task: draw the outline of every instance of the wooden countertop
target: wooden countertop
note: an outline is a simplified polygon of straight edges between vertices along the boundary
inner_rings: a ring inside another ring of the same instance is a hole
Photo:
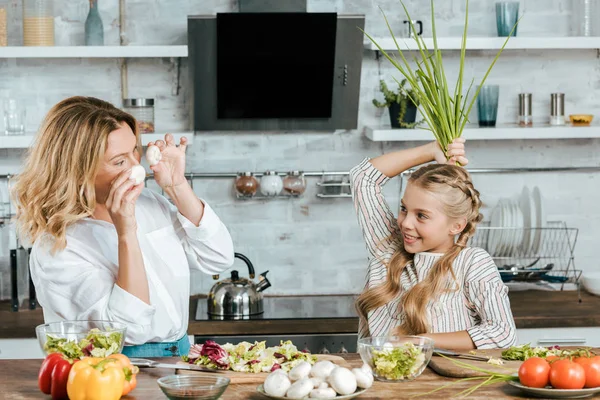
[[[24,399],[47,398],[39,390],[37,383],[37,376],[42,359],[27,359],[25,360],[0,360],[0,393],[7,399]],[[370,389],[357,399],[364,400],[395,399],[407,399],[415,395],[425,393],[455,380],[439,376],[427,368],[423,374],[414,381],[399,383],[385,383],[376,381]],[[143,369],[138,375],[138,387],[125,399],[162,400],[166,398],[155,381],[160,377],[173,374],[173,370],[167,369]],[[504,398],[528,398],[520,395],[520,390],[503,383],[478,389],[469,399],[479,399],[484,400]],[[256,391],[258,384],[231,384],[220,399],[225,400],[239,400],[243,399],[258,400],[264,400],[268,399]],[[426,399],[446,399],[469,387],[474,384],[469,382],[460,382],[450,388],[419,398]],[[349,361],[351,365],[357,367],[361,365],[360,357],[356,354],[342,355]],[[176,362],[175,358],[161,360],[168,362]]]
[[[583,327],[600,327],[600,298],[581,291],[582,302],[578,303],[577,291],[552,292],[548,291],[516,291],[509,294],[514,317],[517,328]],[[356,333],[358,329],[358,318],[317,319],[273,320],[219,321],[194,321],[196,297],[190,302],[190,318],[188,335],[233,335],[306,334]],[[1,302],[0,307],[0,338],[35,338],[35,326],[43,323],[42,309],[30,310],[24,307],[18,312],[11,312],[8,302]]]

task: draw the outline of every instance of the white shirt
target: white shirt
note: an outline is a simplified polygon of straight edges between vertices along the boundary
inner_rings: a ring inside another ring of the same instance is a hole
[[[117,286],[116,281],[118,269],[118,245],[116,229],[113,224],[104,221],[87,218],[80,220],[68,228],[66,233],[67,245],[65,250],[50,254],[51,242],[42,239],[37,240],[32,248],[30,262],[31,276],[36,288],[39,303],[43,308],[45,323],[66,320],[110,320],[127,324],[125,345],[133,345],[154,342],[176,341],[187,334],[189,311],[190,281],[190,269],[199,270],[208,274],[219,274],[233,264],[233,244],[228,230],[211,208],[205,202],[203,216],[198,228],[186,218],[164,197],[145,188],[136,202],[137,235],[148,280],[150,305]]]

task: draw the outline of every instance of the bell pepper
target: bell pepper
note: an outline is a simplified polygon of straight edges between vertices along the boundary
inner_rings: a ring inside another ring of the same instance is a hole
[[[74,364],[70,371],[67,386],[67,392],[70,400],[119,400],[124,389],[125,375],[122,364],[115,358],[103,358],[87,357]]]
[[[140,369],[136,366],[132,365],[130,359],[126,355],[122,354],[113,354],[107,357],[109,358],[113,358],[119,361],[122,365],[125,376],[125,380],[122,395],[124,396],[134,390],[137,385],[137,381],[136,376]]]
[[[61,353],[52,353],[45,358],[40,368],[38,376],[38,386],[43,393],[51,395],[52,400],[64,400],[68,399],[67,392],[67,382],[69,374],[74,362],[77,362],[64,357]]]

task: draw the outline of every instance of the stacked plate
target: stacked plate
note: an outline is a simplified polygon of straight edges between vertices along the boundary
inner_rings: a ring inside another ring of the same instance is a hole
[[[542,243],[542,229],[546,224],[546,219],[542,194],[537,186],[531,192],[528,187],[524,187],[520,195],[516,198],[501,198],[490,214],[490,228],[487,244],[488,253],[496,257],[510,257],[532,255],[538,254]]]

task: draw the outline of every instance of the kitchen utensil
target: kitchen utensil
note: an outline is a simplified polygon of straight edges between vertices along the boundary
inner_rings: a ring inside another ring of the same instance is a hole
[[[574,114],[569,116],[571,123],[575,126],[587,126],[591,124],[593,117],[593,115],[589,114]]]
[[[215,400],[220,398],[227,388],[230,383],[229,379],[223,376],[207,375],[195,375],[186,375],[188,376],[174,375],[166,376],[158,379],[157,383],[165,395],[171,400],[189,399],[190,400]]]
[[[73,342],[78,343],[89,335],[92,329],[98,329],[98,331],[92,333],[96,335],[103,335],[110,338],[118,344],[118,348],[113,352],[118,353],[122,351],[127,328],[125,324],[110,321],[94,320],[67,320],[38,325],[35,330],[37,338],[41,348],[46,354],[50,354],[50,351],[44,348],[49,337],[60,339],[64,339],[69,342]]]
[[[544,228],[546,224],[546,217],[545,213],[543,197],[539,188],[540,187],[535,186],[533,190],[532,195],[535,204],[536,210],[536,219],[537,225],[536,225],[534,241],[532,250],[534,254],[538,254],[540,250]]]
[[[223,372],[220,370],[218,370],[204,366],[192,364],[184,363],[171,364],[167,363],[162,363],[152,360],[140,358],[131,358],[130,360],[132,364],[141,368],[160,368],[181,369],[197,371],[216,373]]]
[[[595,295],[600,296],[600,272],[584,272],[581,277],[582,283],[586,291]]]
[[[503,233],[501,228],[503,219],[502,210],[501,199],[497,205],[496,205],[492,211],[490,220],[491,220],[490,226],[495,229],[491,229],[488,239],[488,244],[487,244],[489,253],[493,256],[499,256],[500,250],[500,246],[502,239],[502,235]]]
[[[491,371],[503,374],[517,373],[522,361],[510,361],[504,360],[502,365],[491,364],[487,362],[489,358],[500,359],[503,349],[487,349],[485,350],[474,350],[472,354],[486,359],[484,360],[460,360],[460,362],[466,363],[484,370]],[[430,359],[429,367],[439,375],[447,377],[458,378],[462,378],[488,376],[487,374],[460,366],[456,364],[457,360],[437,356]]]
[[[215,283],[208,294],[207,303],[208,314],[212,317],[221,317],[224,319],[245,319],[252,315],[263,314],[263,297],[262,292],[272,285],[266,277],[267,271],[260,274],[258,283],[254,283],[252,280],[255,276],[255,270],[250,260],[244,255],[240,253],[234,253],[235,257],[244,261],[248,268],[250,279],[240,278],[237,270],[231,271],[231,277]],[[213,279],[218,279],[220,275],[213,275]]]
[[[441,355],[449,357],[462,358],[479,361],[483,361],[487,362],[490,358],[490,357],[479,356],[470,354],[463,354],[454,352],[449,350],[439,349],[434,348],[433,353],[435,355]]]
[[[600,393],[600,388],[567,389],[539,388],[528,387],[516,381],[508,381],[507,383],[510,385],[518,388],[525,393],[534,397],[539,397],[549,399],[564,399],[585,398],[590,397],[597,393]]]
[[[20,135],[25,133],[25,104],[21,100],[15,99],[6,99],[4,102],[4,117],[5,135]]]
[[[477,98],[478,115],[479,127],[496,127],[496,122],[498,109],[499,89],[499,85],[485,85],[480,88],[481,89]]]
[[[517,36],[517,32],[518,26],[514,29],[511,36],[511,32],[518,20],[519,8],[519,2],[496,2],[496,11],[497,33],[499,37]]]
[[[565,125],[564,110],[564,93],[551,93],[550,112],[550,125]]]
[[[521,250],[522,254],[527,255],[530,251],[530,246],[533,241],[534,231],[530,228],[532,228],[532,211],[534,208],[533,200],[530,195],[528,187],[524,186],[522,190],[521,194],[519,198],[519,206],[522,212],[523,216],[523,226],[524,230],[523,239],[521,243]]]
[[[334,398],[337,400],[347,400],[352,399],[359,396],[363,394],[368,390],[366,389],[362,389],[358,388],[354,393],[347,395],[338,395]],[[269,398],[277,400],[288,400],[291,398],[287,397],[284,397],[272,396],[266,393],[263,387],[263,385],[259,385],[257,389],[258,392],[263,395]]]

